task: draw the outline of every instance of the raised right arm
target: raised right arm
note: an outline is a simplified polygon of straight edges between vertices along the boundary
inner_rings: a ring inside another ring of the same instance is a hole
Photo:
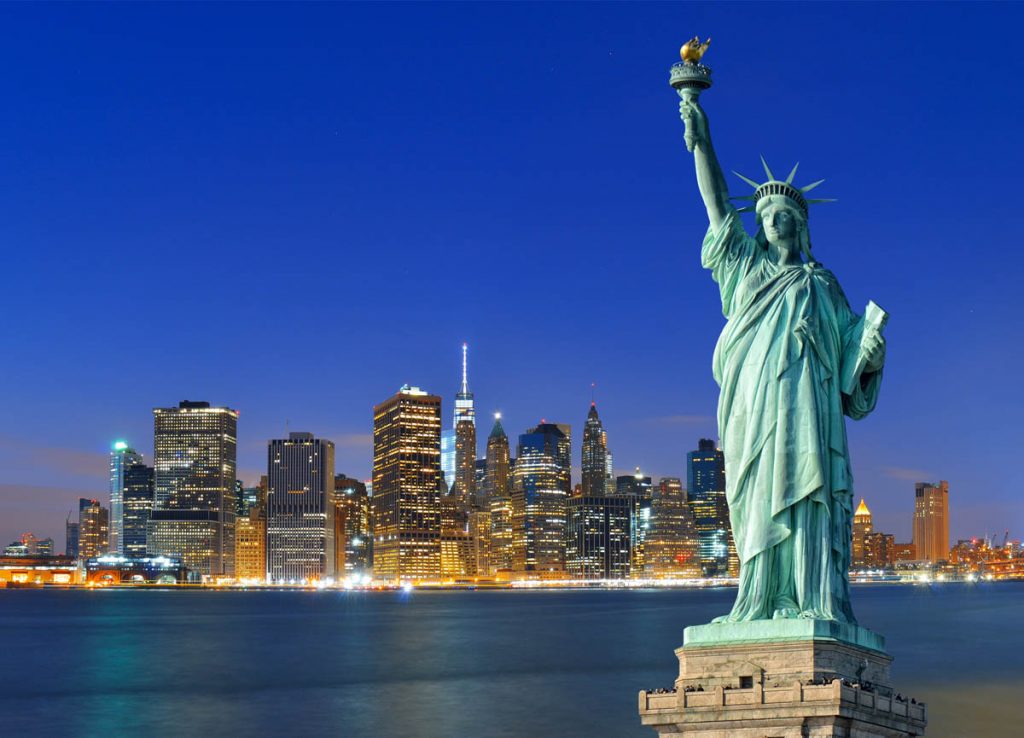
[[[688,147],[693,152],[698,186],[706,208],[710,224],[716,232],[721,228],[732,209],[730,202],[725,178],[712,145],[707,117],[696,99],[680,101],[680,115],[686,125],[686,139]]]

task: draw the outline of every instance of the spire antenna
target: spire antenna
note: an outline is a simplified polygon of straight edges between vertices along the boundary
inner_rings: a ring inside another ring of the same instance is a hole
[[[467,360],[468,345],[465,341],[462,346],[462,377],[461,392],[464,394],[468,394],[468,383]]]

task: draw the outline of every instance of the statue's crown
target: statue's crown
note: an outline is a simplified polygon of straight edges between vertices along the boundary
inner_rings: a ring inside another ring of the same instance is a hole
[[[739,200],[750,200],[753,204],[736,209],[740,212],[754,211],[758,202],[765,197],[779,195],[787,198],[800,208],[806,217],[810,205],[825,202],[833,202],[835,199],[807,199],[804,195],[824,182],[824,178],[801,188],[796,187],[792,182],[800,162],[797,162],[784,182],[775,177],[762,155],[761,159],[768,181],[759,183],[739,173],[734,171],[736,175],[754,188],[754,195],[731,198]]]

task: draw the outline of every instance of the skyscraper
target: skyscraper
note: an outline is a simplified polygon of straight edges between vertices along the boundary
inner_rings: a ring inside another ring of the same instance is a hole
[[[570,426],[543,422],[520,436],[513,478],[511,500],[513,544],[513,565],[516,572],[548,576],[565,570],[566,503],[571,491],[570,465],[571,461]]]
[[[678,478],[667,477],[660,479],[653,492],[650,526],[646,540],[644,560],[644,578],[699,578],[702,574],[700,558],[699,542],[691,510],[686,501],[686,495]]]
[[[147,548],[148,554],[178,557],[186,567],[197,575],[207,577],[234,576],[235,483],[236,479],[237,411],[226,407],[211,407],[209,402],[182,401],[176,408],[154,408],[154,466],[155,484],[154,507],[148,529]]]
[[[77,559],[79,555],[79,522],[78,517],[72,518],[73,513],[69,512],[66,521],[66,542],[65,555]]]
[[[582,448],[581,483],[583,496],[603,496],[612,492],[607,486],[609,456],[607,442],[607,437],[596,409],[596,405],[592,400],[583,431]]]
[[[460,388],[455,397],[452,428],[443,432],[441,440],[441,463],[444,480],[449,492],[457,492],[457,488],[461,488],[460,497],[468,500],[475,492],[475,480],[470,467],[475,463],[476,453],[475,414],[474,397],[468,386],[468,344],[462,343],[462,376]],[[460,423],[469,423],[460,428]]]
[[[915,488],[915,509],[913,523],[913,541],[917,558],[934,563],[947,560],[949,556],[950,544],[949,533],[948,482],[943,480],[936,485],[928,482],[916,483]]]
[[[490,541],[490,568],[493,573],[502,570],[511,570],[513,566],[512,537],[511,478],[509,441],[500,421],[501,413],[495,413],[495,423],[488,437],[485,457],[486,467],[484,486],[484,496],[489,507],[491,528]]]
[[[851,568],[863,568],[868,565],[867,546],[868,537],[872,535],[873,531],[872,517],[863,497],[853,516],[852,527]]]
[[[620,475],[615,480],[615,495],[629,500],[631,513],[630,518],[630,541],[632,561],[632,576],[637,577],[644,577],[646,543],[651,521],[652,491],[652,478],[642,474],[638,466],[633,475]]]
[[[109,476],[110,524],[109,547],[110,552],[120,554],[125,553],[124,544],[124,500],[125,468],[129,465],[142,463],[142,456],[132,448],[124,441],[119,440],[112,444],[109,462]]]
[[[372,503],[374,532],[374,577],[391,582],[441,579],[440,548],[441,517],[440,512],[441,467],[440,458],[441,399],[417,388],[405,385],[397,393],[374,408],[374,446]]]
[[[337,572],[337,577],[366,575],[371,573],[373,535],[370,512],[370,501],[365,483],[338,473],[335,478],[335,491],[336,513],[340,518],[336,526],[341,533],[341,538],[335,542],[339,552]]]
[[[631,575],[631,523],[633,512],[633,500],[627,496],[583,496],[568,498],[567,503],[566,569],[572,579],[625,579]]]
[[[290,432],[288,438],[271,440],[268,445],[267,531],[267,576],[273,582],[300,582],[334,577],[335,565],[334,443],[328,440],[320,439],[308,432]]]
[[[244,512],[236,516],[235,545],[235,575],[238,580],[254,580],[261,583],[267,578],[267,524],[265,503],[261,502],[246,507]]]
[[[154,503],[154,468],[140,462],[127,464],[123,470],[123,494],[122,553],[129,557],[144,557],[147,553],[147,530]]]
[[[726,498],[724,455],[711,439],[700,439],[696,451],[689,452],[687,470],[688,488],[687,492],[699,541],[701,562],[704,576],[725,576],[738,567],[732,535]]]
[[[109,552],[109,510],[101,505],[97,499],[79,498],[79,528],[78,553],[80,559],[94,558]]]
[[[476,454],[476,437],[474,395],[469,389],[468,382],[467,359],[468,345],[464,343],[462,347],[462,379],[459,391],[456,395],[454,410],[455,448],[455,480],[452,492],[458,495],[458,498],[466,510],[475,503],[476,491],[476,476],[475,472]]]

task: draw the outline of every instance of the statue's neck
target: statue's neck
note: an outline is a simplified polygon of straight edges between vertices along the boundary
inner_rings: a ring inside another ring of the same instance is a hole
[[[769,243],[768,248],[773,261],[780,266],[793,266],[803,264],[795,239],[790,242]]]

